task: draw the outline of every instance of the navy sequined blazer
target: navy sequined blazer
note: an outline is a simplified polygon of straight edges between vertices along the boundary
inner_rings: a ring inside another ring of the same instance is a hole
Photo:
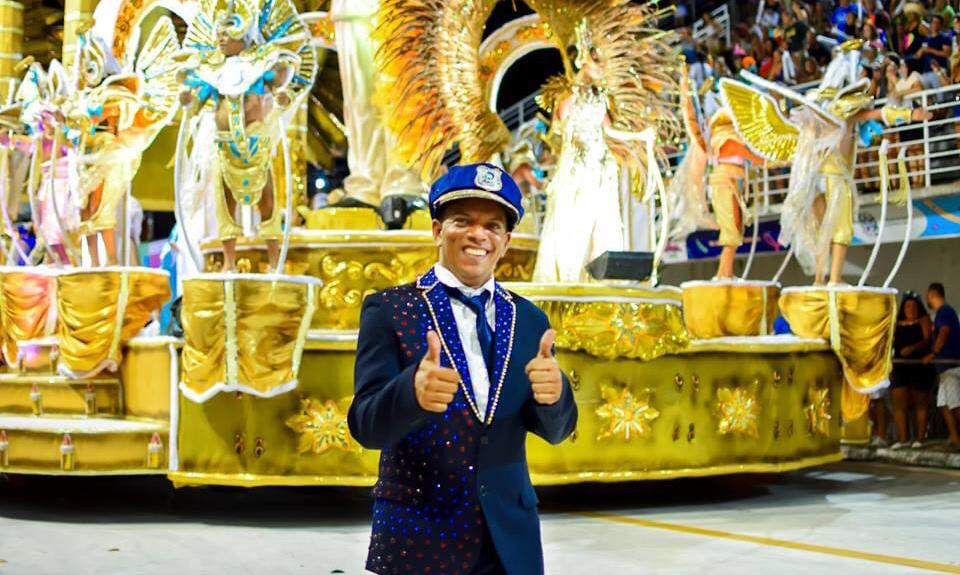
[[[487,410],[483,415],[477,412],[466,362],[448,297],[432,270],[412,283],[367,296],[362,309],[355,370],[355,396],[347,417],[351,433],[365,448],[381,450],[379,478],[374,488],[373,528],[366,568],[378,574],[468,574],[475,566],[486,526],[503,565],[510,575],[534,575],[544,572],[536,494],[529,479],[525,450],[526,433],[533,432],[554,445],[564,440],[575,428],[578,413],[566,376],[561,400],[550,406],[535,404],[524,366],[537,354],[542,334],[550,327],[546,315],[530,302],[496,285],[495,358]],[[462,379],[460,389],[444,414],[422,411],[415,398],[414,375],[427,347],[426,332],[435,329],[442,340],[442,365],[456,367]]]

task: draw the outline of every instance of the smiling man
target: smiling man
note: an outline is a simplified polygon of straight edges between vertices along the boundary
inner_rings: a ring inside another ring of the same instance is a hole
[[[560,371],[552,351],[555,334],[543,313],[530,302],[502,288],[492,274],[509,246],[511,231],[523,215],[520,190],[507,173],[492,164],[455,166],[432,186],[429,199],[439,263],[415,282],[368,296],[363,305],[355,370],[355,395],[348,418],[351,433],[364,447],[381,450],[380,477],[374,489],[373,528],[366,568],[378,574],[406,573],[535,575],[544,572],[536,496],[530,481],[525,454],[526,433],[533,432],[553,444],[563,441],[576,426],[577,410],[568,381]]]

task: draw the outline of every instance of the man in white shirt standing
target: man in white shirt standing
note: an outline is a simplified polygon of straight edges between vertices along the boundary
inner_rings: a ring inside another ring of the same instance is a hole
[[[434,573],[535,575],[544,572],[536,496],[529,479],[524,446],[529,431],[555,444],[564,440],[576,426],[577,410],[571,389],[552,354],[555,335],[545,315],[530,302],[506,290],[494,280],[493,271],[509,245],[512,230],[523,215],[520,189],[500,167],[489,164],[455,166],[432,186],[429,199],[439,263],[415,282],[371,295],[363,302],[355,371],[355,394],[348,418],[351,433],[364,447],[381,450],[380,475],[374,490],[373,528],[366,568],[376,573]]]

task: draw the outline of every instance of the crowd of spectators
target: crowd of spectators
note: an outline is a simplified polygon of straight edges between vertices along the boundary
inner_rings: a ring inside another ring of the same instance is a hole
[[[693,75],[698,81],[713,76],[732,76],[744,68],[767,79],[791,85],[811,83],[820,79],[831,59],[833,45],[852,39],[863,39],[861,58],[862,74],[872,80],[871,89],[875,97],[901,97],[912,92],[960,82],[960,53],[957,48],[960,31],[960,17],[956,17],[958,0],[893,0],[889,5],[883,0],[767,0],[762,2],[731,3],[733,16],[728,39],[727,28],[713,19],[708,11],[696,14],[685,5],[678,15],[683,53]],[[693,23],[702,18],[701,31],[694,36]]]

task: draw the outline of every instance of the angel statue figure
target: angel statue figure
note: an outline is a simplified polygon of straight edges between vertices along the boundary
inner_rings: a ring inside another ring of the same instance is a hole
[[[71,263],[65,244],[65,234],[75,233],[79,222],[79,204],[74,151],[56,136],[63,119],[58,106],[63,101],[66,78],[65,71],[57,60],[51,61],[47,70],[29,58],[23,62],[25,73],[17,89],[15,99],[18,112],[19,129],[9,131],[8,136],[14,152],[3,168],[16,167],[18,156],[24,155],[30,160],[30,176],[27,187],[33,221],[36,227],[38,239],[36,250],[28,256],[22,246],[20,256],[28,265],[46,254],[48,263],[66,265]],[[22,168],[13,170],[14,178],[4,181],[7,202],[20,200],[20,185],[14,182],[23,181],[15,175]],[[10,227],[11,215],[5,215],[5,225]],[[60,141],[54,155],[55,139]]]
[[[751,152],[736,131],[729,110],[721,106],[706,119],[697,94],[691,91],[685,66],[680,79],[681,111],[687,135],[688,148],[671,182],[668,197],[678,205],[672,211],[673,218],[672,235],[682,237],[702,227],[718,229],[721,252],[715,280],[734,280],[734,265],[737,251],[744,241],[744,216],[748,189],[747,169],[750,163],[762,163],[762,159]],[[707,213],[706,188],[710,191],[710,204],[713,209],[713,222]],[[714,82],[710,81],[703,84],[705,90],[714,89]]]
[[[256,0],[230,0],[220,8],[217,0],[201,0],[197,16],[189,26],[184,44],[186,58],[182,74],[181,104],[199,114],[195,137],[207,133],[213,141],[194,140],[190,164],[213,169],[210,179],[216,194],[217,235],[223,246],[223,271],[236,271],[236,241],[244,232],[237,208],[257,206],[260,217],[257,235],[266,242],[269,269],[276,272],[280,259],[282,232],[281,217],[274,186],[273,163],[278,141],[284,137],[280,115],[295,109],[302,96],[309,89],[316,71],[316,60],[305,28],[290,0],[264,0],[259,6]],[[215,130],[203,130],[204,121],[215,122]],[[203,161],[202,156],[213,153],[209,161]]]
[[[888,127],[931,118],[927,110],[889,105],[872,109],[873,97],[868,93],[869,79],[859,77],[859,53],[862,41],[850,40],[835,48],[835,55],[818,87],[802,96],[784,87],[747,73],[742,73],[750,85],[730,79],[721,79],[721,93],[739,134],[752,149],[769,161],[792,163],[788,193],[781,214],[780,244],[790,247],[804,269],[813,273],[816,285],[841,285],[843,268],[849,246],[852,242],[856,195],[853,172],[857,131],[872,139],[881,120]],[[766,89],[796,104],[789,119],[781,115],[778,103],[760,88]],[[880,161],[885,165],[886,157],[881,154]]]
[[[91,21],[82,26],[78,40],[78,52],[73,64],[66,69],[66,94],[55,117],[62,117],[63,126],[54,133],[54,156],[64,141],[75,153],[80,215],[78,231],[85,239],[92,266],[118,264],[116,231],[118,212],[139,169],[142,156],[176,112],[176,56],[181,47],[172,21],[163,16],[153,27],[139,49],[117,57],[103,39],[93,32]],[[66,235],[65,242],[72,259],[79,262],[79,255]],[[101,258],[99,246],[102,241],[106,256]]]

